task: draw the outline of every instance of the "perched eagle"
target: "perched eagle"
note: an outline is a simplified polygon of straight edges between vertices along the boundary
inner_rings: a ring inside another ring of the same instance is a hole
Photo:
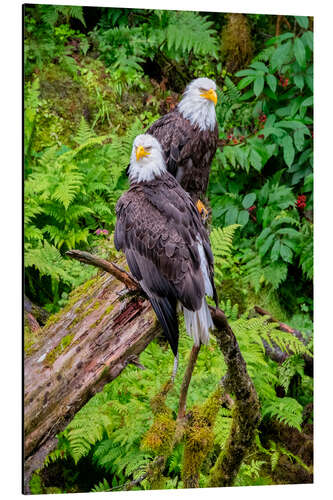
[[[175,178],[167,171],[161,146],[155,138],[145,133],[135,138],[129,168],[130,189],[120,197],[116,207],[117,219],[114,239],[116,248],[124,251],[130,270],[146,293],[161,324],[165,335],[175,355],[177,354],[179,336],[177,314],[178,306],[183,310],[187,332],[193,337],[195,345],[207,344],[209,340],[209,330],[213,325],[205,296],[212,296],[217,304],[217,296],[213,278],[213,257],[208,237],[200,216],[188,193],[184,191]]]
[[[208,183],[211,163],[217,149],[218,131],[215,109],[217,102],[216,86],[215,82],[207,78],[199,78],[194,80],[188,85],[180,102],[174,110],[163,116],[151,125],[147,132],[157,138],[161,144],[165,157],[167,169],[190,195],[192,199],[197,205],[199,212],[207,211],[201,201],[206,194]]]

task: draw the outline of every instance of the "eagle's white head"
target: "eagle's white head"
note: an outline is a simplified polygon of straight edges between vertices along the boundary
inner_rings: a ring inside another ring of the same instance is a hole
[[[161,175],[166,170],[166,166],[161,146],[158,140],[149,134],[141,134],[134,139],[130,162],[128,171],[130,182],[133,183],[148,182]]]
[[[182,99],[178,105],[178,109],[184,117],[190,121],[193,125],[198,125],[201,130],[214,130],[216,123],[216,118],[215,107],[217,103],[216,85],[213,80],[206,78],[197,78],[190,83],[186,88]]]

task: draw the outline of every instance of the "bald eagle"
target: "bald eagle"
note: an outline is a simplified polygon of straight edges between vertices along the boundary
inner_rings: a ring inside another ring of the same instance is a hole
[[[207,233],[200,216],[188,193],[184,191],[175,178],[167,171],[161,146],[155,138],[147,134],[136,136],[133,146],[129,168],[130,189],[118,200],[116,208],[117,219],[114,239],[116,248],[124,252],[131,272],[146,293],[161,324],[165,335],[175,355],[177,354],[179,333],[177,315],[177,307],[184,311],[186,331],[193,337],[195,345],[207,344],[209,340],[209,329],[213,328],[212,320],[205,296],[212,296],[217,304],[217,296],[213,278],[213,257]]]
[[[146,133],[153,135],[161,144],[165,157],[167,169],[190,195],[200,212],[206,210],[200,199],[204,199],[207,189],[211,164],[217,148],[218,132],[215,109],[217,102],[216,86],[215,82],[207,78],[199,78],[192,81],[186,88],[182,99],[175,109],[159,119],[150,126]]]

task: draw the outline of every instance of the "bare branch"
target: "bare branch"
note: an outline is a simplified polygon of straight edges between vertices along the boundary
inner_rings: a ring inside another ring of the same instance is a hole
[[[133,291],[140,290],[141,288],[137,281],[132,278],[132,276],[123,269],[119,267],[115,264],[104,259],[101,259],[87,252],[76,250],[71,250],[66,252],[66,255],[79,261],[86,264],[92,265],[106,271],[111,274],[120,281],[124,283],[129,290]]]
[[[185,417],[186,407],[186,402],[188,390],[191,379],[193,372],[198,356],[200,350],[200,346],[193,345],[190,355],[190,358],[183,379],[180,392],[179,406],[178,415],[178,419],[181,419]]]

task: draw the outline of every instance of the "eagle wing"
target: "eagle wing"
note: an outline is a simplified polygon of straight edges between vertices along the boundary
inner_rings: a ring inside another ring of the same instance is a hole
[[[176,178],[178,167],[184,166],[183,164],[190,155],[190,148],[186,147],[191,139],[193,133],[193,129],[190,123],[181,116],[179,112],[175,111],[171,111],[152,124],[146,133],[150,134],[159,140],[163,150],[168,171]]]
[[[172,176],[166,173],[163,178],[144,184],[132,186],[119,200],[116,207],[117,217],[115,232],[115,247],[124,251],[130,270],[147,294],[158,317],[175,355],[178,347],[178,326],[176,310],[178,300],[189,310],[197,310],[200,306],[205,293],[204,279],[200,270],[200,257],[198,249],[198,241],[202,242],[209,270],[209,274],[214,293],[214,297],[217,301],[213,278],[213,259],[207,234],[199,215],[188,194],[184,192]]]

